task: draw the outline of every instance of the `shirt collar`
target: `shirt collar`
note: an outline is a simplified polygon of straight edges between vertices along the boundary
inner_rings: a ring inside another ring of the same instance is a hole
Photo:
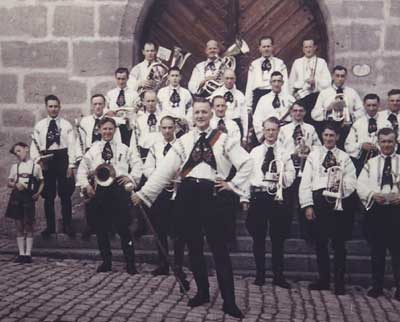
[[[199,135],[204,132],[204,134],[205,132],[207,137],[211,132],[212,131],[212,127],[210,125],[206,130],[202,131],[197,128],[194,128],[195,133],[197,136],[201,136]]]
[[[163,138],[163,144],[164,146],[169,143],[169,144],[173,145],[176,140],[176,137],[174,137],[174,139],[172,141],[168,142],[164,139],[166,138]]]
[[[175,90],[179,91],[180,87],[179,83],[176,87],[174,87],[171,85],[169,85],[170,90],[172,91],[173,89],[177,89]]]
[[[263,146],[266,148],[264,149],[268,149],[270,147],[275,148],[276,144],[276,142],[273,144],[268,144],[264,139]]]
[[[61,121],[60,120],[60,116],[59,115],[55,118],[53,118],[49,116],[47,116],[48,121],[50,122],[51,120],[55,120],[57,122]]]
[[[224,92],[228,92],[228,91],[232,92],[232,95],[236,89],[236,87],[235,83],[231,89],[228,89],[224,84],[223,87],[222,86]]]
[[[336,90],[340,87],[336,86],[336,84],[332,83],[332,86],[334,90]],[[340,88],[344,91],[346,87],[346,85],[345,84]]]
[[[325,154],[329,151],[333,152],[334,154],[336,152],[337,148],[336,146],[333,148],[329,150],[330,149],[327,149],[323,144],[322,148],[323,146],[324,154]]]
[[[395,158],[396,154],[397,154],[396,152],[396,148],[395,146],[394,152],[390,155],[389,155],[392,159]],[[382,154],[384,153],[380,153],[379,156],[384,160],[389,156]]]

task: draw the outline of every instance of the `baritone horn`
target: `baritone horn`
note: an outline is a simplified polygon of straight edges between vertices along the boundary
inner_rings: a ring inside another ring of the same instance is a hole
[[[275,196],[274,200],[279,202],[283,202],[283,180],[284,164],[285,163],[280,160],[275,159],[270,162],[268,170],[265,175],[263,180],[273,184],[267,186],[267,193],[272,196]]]
[[[327,187],[322,194],[325,198],[328,203],[335,203],[334,210],[339,211],[343,211],[342,203],[343,193],[343,170],[341,166],[337,165],[338,166],[333,166],[327,169],[328,173],[328,180]]]

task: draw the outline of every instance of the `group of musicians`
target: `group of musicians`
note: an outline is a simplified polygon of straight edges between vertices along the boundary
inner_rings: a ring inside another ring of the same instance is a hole
[[[48,154],[53,156],[42,160],[45,187],[43,193],[47,227],[42,233],[43,238],[48,238],[56,231],[54,201],[57,192],[60,198],[64,232],[73,238],[75,234],[71,222],[71,197],[76,183],[86,200],[87,228],[83,236],[87,238],[95,231],[102,260],[97,272],[110,271],[112,266],[109,231],[114,230],[119,234],[129,273],[136,274],[133,238],[129,229],[131,206],[141,208],[143,216],[149,216],[159,242],[159,264],[152,275],[168,275],[170,268],[184,282],[186,277],[182,269],[184,249],[187,245],[191,268],[198,292],[188,303],[191,308],[210,301],[208,277],[203,245],[205,236],[214,260],[225,313],[240,318],[242,314],[235,301],[234,282],[228,244],[235,236],[235,215],[241,206],[247,213],[246,227],[252,237],[256,271],[255,285],[265,285],[265,239],[269,228],[272,247],[272,269],[274,286],[291,288],[284,275],[284,243],[289,234],[293,214],[298,213],[303,232],[315,247],[319,278],[308,286],[312,290],[328,290],[331,281],[329,247],[331,241],[334,254],[334,294],[345,295],[346,241],[351,238],[355,211],[364,213],[366,235],[371,247],[373,285],[367,294],[373,298],[383,294],[386,249],[390,249],[396,286],[395,299],[400,300],[400,238],[398,232],[400,221],[396,213],[400,210],[400,157],[397,153],[400,107],[400,90],[391,90],[388,95],[388,108],[381,111],[379,95],[367,94],[362,101],[357,92],[346,84],[347,68],[335,65],[331,74],[324,59],[316,56],[317,45],[314,39],[303,40],[303,56],[295,60],[289,75],[285,62],[274,56],[274,41],[272,37],[262,37],[259,41],[260,57],[250,64],[245,94],[235,87],[235,73],[220,54],[219,44],[213,40],[208,41],[205,48],[206,59],[195,66],[187,89],[181,86],[181,69],[175,65],[168,69],[159,83],[155,76],[160,65],[154,43],[146,43],[143,48],[144,60],[132,69],[118,68],[115,72],[116,87],[105,95],[97,94],[91,97],[91,114],[80,119],[74,126],[60,116],[61,101],[54,95],[46,96],[45,103],[48,116],[35,125],[31,150],[32,158]],[[174,241],[174,264],[167,257],[169,235]]]

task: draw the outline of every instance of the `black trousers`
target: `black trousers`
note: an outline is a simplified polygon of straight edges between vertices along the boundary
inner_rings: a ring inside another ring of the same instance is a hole
[[[370,211],[366,212],[364,219],[366,237],[371,249],[371,265],[373,285],[378,288],[383,288],[384,279],[386,256],[387,249],[389,251],[391,256],[393,273],[396,287],[400,287],[400,218],[399,220],[400,207],[392,206],[388,206],[374,205]]]
[[[228,250],[226,237],[224,233],[225,229],[225,218],[216,216],[216,206],[217,198],[214,187],[214,182],[203,180],[197,182],[194,180],[185,178],[178,189],[176,200],[177,234],[183,237],[188,246],[190,266],[197,286],[198,292],[208,292],[209,286],[206,262],[204,255],[204,235],[205,235],[214,259],[218,283],[224,302],[229,304],[235,302],[233,273],[231,261]]]
[[[57,193],[61,201],[61,208],[64,230],[71,225],[72,217],[72,206],[71,197],[75,188],[75,182],[74,178],[67,178],[68,160],[68,156],[67,149],[60,150],[48,151],[53,154],[53,157],[47,160],[47,167],[46,171],[43,171],[44,181],[44,188],[41,196],[44,198],[44,206],[47,228],[53,234],[56,230],[56,219],[54,203]]]
[[[173,237],[174,257],[174,265],[181,268],[183,266],[184,250],[185,243],[182,237],[177,236],[174,232],[175,221],[174,212],[174,201],[171,200],[172,192],[163,190],[151,207],[149,211],[151,222],[165,251],[168,253],[168,236]],[[159,266],[168,266],[167,259],[164,255],[159,246],[158,248]]]
[[[129,193],[126,192],[123,187],[114,182],[110,187],[104,187],[98,186],[93,201],[94,213],[96,214],[95,227],[99,251],[104,262],[111,262],[111,257],[112,257],[109,237],[109,233],[114,227],[121,240],[121,247],[127,262],[134,263],[134,247],[133,242],[129,228],[130,223],[129,210]]]
[[[271,92],[271,89],[257,89],[253,90],[252,111],[252,115],[254,115],[255,110],[259,101],[261,97]],[[258,145],[259,145],[259,143],[254,131],[252,117],[249,117],[248,128],[250,132],[249,138],[250,142],[248,142],[249,146],[252,148]]]
[[[290,211],[288,211],[288,204],[281,204],[273,200],[275,196],[271,196],[265,192],[257,192],[252,194],[249,212],[246,222],[246,226],[253,239],[253,252],[255,259],[257,274],[265,274],[265,240],[267,235],[268,227],[271,240],[272,248],[272,271],[276,279],[283,275],[284,263],[284,242],[290,232],[291,216]]]
[[[344,211],[334,211],[334,203],[329,203],[322,194],[323,190],[313,191],[314,210],[316,218],[312,221],[307,221],[310,235],[315,247],[319,277],[322,282],[326,283],[330,283],[330,269],[329,242],[332,241],[332,246],[334,254],[334,278],[335,284],[344,284],[344,277],[346,269],[345,263],[347,254],[346,249],[346,243],[351,237],[354,220],[354,213],[357,203],[357,199],[355,194],[342,200],[343,207]]]

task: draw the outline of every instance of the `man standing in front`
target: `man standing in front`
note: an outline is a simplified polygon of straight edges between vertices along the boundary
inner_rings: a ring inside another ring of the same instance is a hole
[[[196,128],[179,138],[168,153],[160,165],[141,190],[132,196],[133,203],[139,205],[143,200],[149,207],[161,192],[175,176],[178,171],[181,179],[176,198],[176,215],[179,222],[177,228],[178,234],[184,237],[189,249],[189,258],[197,288],[197,294],[188,302],[188,306],[193,307],[199,306],[210,301],[206,263],[203,251],[203,234],[206,235],[215,263],[218,282],[224,302],[223,311],[232,316],[240,318],[244,316],[237,306],[235,299],[232,266],[227,245],[227,238],[224,233],[225,229],[224,217],[217,216],[216,207],[219,191],[231,190],[240,196],[246,197],[246,181],[252,170],[252,162],[247,152],[240,146],[240,142],[229,139],[225,134],[210,127],[210,122],[212,115],[210,103],[203,99],[198,99],[193,106],[193,116]],[[223,179],[228,177],[232,165],[239,170],[229,183]]]

